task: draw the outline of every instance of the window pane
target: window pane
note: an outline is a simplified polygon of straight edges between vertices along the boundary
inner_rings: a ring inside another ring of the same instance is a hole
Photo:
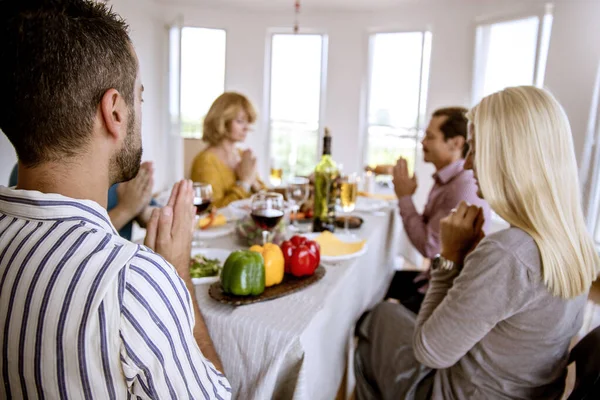
[[[417,140],[414,136],[414,130],[393,129],[389,127],[373,125],[369,127],[369,144],[368,153],[369,165],[374,166],[380,164],[395,164],[398,158],[402,157],[406,158],[411,174],[414,169]],[[410,135],[413,137],[405,137]]]
[[[202,137],[202,126],[203,120],[211,104],[224,90],[226,38],[226,31],[218,29],[194,28],[187,27],[182,29],[181,87],[181,113],[182,123],[181,132],[182,136],[198,138]]]
[[[538,36],[539,17],[533,17],[525,19],[505,22],[485,26],[480,28],[489,31],[484,33],[484,39],[487,35],[487,52],[484,63],[485,67],[483,74],[483,88],[482,97],[510,86],[529,85],[534,84],[535,60]]]
[[[388,33],[376,34],[371,37],[371,60],[369,106],[368,150],[367,161],[369,165],[394,163],[400,155],[407,158],[412,171],[414,164],[418,134],[425,105],[426,84],[429,68],[430,34],[422,32],[406,32],[404,33]],[[428,54],[423,53],[426,48]]]
[[[309,174],[314,167],[317,157],[319,130],[319,117],[321,93],[323,36],[319,35],[301,35],[275,34],[272,39],[270,105],[271,156],[277,166],[283,169],[284,178],[294,174]]]

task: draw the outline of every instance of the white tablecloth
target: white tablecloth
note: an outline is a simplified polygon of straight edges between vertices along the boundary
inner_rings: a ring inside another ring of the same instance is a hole
[[[318,399],[331,400],[335,397],[348,361],[348,345],[356,321],[365,310],[369,309],[382,299],[393,274],[392,261],[397,249],[397,240],[400,228],[396,209],[393,207],[382,212],[373,214],[361,214],[365,221],[362,228],[354,233],[368,240],[368,252],[360,258],[326,267],[326,275],[321,281],[296,293],[270,301],[237,307],[221,304],[210,298],[208,294],[208,285],[196,285],[197,298],[211,336],[231,384],[236,399]],[[239,248],[233,242],[233,236],[209,241],[209,247],[222,248]]]

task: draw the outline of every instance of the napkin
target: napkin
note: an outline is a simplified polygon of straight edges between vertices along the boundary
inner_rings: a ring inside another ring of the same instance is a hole
[[[320,253],[324,256],[341,256],[355,253],[361,251],[367,240],[363,240],[355,242],[345,242],[336,237],[334,234],[328,231],[325,231],[314,239],[320,246]]]

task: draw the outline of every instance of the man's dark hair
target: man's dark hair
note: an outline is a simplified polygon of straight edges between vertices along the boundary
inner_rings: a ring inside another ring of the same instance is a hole
[[[86,0],[0,0],[0,127],[14,146],[21,162],[31,167],[43,162],[56,161],[76,155],[78,150],[90,140],[95,116],[102,97],[107,90],[114,88],[122,95],[131,112],[133,108],[135,82],[138,68],[125,21],[104,4]]]
[[[441,125],[440,130],[443,132],[445,140],[459,136],[464,137],[465,143],[462,156],[465,158],[469,150],[469,147],[467,143],[468,121],[466,114],[468,110],[462,107],[449,107],[436,110],[431,117],[438,117],[443,116],[447,117],[446,121]]]

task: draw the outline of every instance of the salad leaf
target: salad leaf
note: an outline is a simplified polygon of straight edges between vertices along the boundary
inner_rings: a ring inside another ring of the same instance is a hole
[[[209,259],[204,256],[200,254],[193,257],[190,261],[190,274],[192,278],[197,278],[217,276],[220,272],[222,268],[221,262],[217,259]]]

